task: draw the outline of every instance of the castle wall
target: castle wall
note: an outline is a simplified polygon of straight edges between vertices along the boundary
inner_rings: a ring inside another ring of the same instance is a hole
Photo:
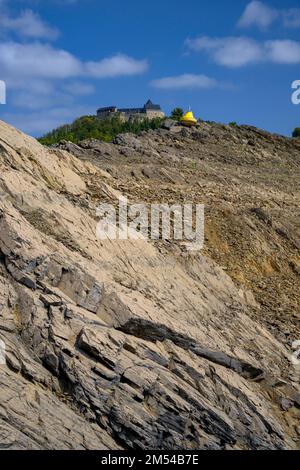
[[[117,110],[119,109],[115,107],[101,108],[97,111],[97,117],[100,119],[112,118],[117,116],[124,122],[137,120],[141,121],[147,119],[153,119],[158,117],[161,118],[165,117],[165,114],[159,109],[148,109],[146,104],[144,108],[133,108],[123,109]]]
[[[165,115],[162,111],[158,110],[147,110],[146,113],[146,117],[149,119],[160,118],[164,118],[165,116]]]
[[[100,119],[104,119],[110,116],[118,114],[117,113],[117,108],[113,108],[114,107],[110,108],[106,108],[100,109],[97,111],[97,117]]]

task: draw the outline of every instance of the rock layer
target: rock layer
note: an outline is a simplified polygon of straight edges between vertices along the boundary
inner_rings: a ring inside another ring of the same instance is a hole
[[[262,321],[264,305],[257,301],[248,286],[238,285],[214,259],[210,252],[186,253],[181,244],[144,241],[98,241],[96,235],[96,208],[100,201],[115,203],[119,194],[137,198],[146,193],[150,186],[159,180],[157,196],[169,195],[172,187],[175,195],[181,196],[190,162],[185,154],[187,142],[192,147],[215,134],[216,139],[224,130],[211,126],[212,135],[205,137],[205,126],[194,131],[182,131],[162,130],[137,137],[128,135],[119,136],[114,144],[84,142],[79,146],[64,142],[59,148],[47,149],[8,125],[0,123],[0,136],[0,338],[5,344],[6,363],[0,367],[0,448],[11,449],[299,449],[297,429],[300,403],[298,371],[293,369],[287,345]],[[261,224],[269,223],[260,212],[253,212]],[[231,134],[232,146],[242,136]],[[286,146],[298,151],[297,145],[286,141]],[[190,187],[196,193],[196,182],[190,181]],[[275,152],[276,144],[270,138],[270,146]],[[201,151],[195,152],[195,158],[201,158]],[[175,169],[171,168],[170,161],[176,162]]]

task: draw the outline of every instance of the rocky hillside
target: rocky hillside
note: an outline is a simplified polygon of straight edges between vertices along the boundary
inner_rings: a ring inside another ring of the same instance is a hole
[[[113,144],[85,140],[79,145],[63,142],[56,148],[48,149],[4,123],[0,124],[0,339],[5,345],[6,363],[0,366],[0,448],[15,449],[300,449],[300,372],[291,363],[291,341],[299,339],[300,233],[299,201],[300,143],[247,127],[234,127],[203,123],[192,131],[174,126],[136,136],[126,134],[118,136]],[[206,205],[206,243],[203,251],[187,253],[181,243],[140,241],[98,241],[96,237],[96,207],[101,202],[115,202],[121,193],[134,202],[200,202]]]

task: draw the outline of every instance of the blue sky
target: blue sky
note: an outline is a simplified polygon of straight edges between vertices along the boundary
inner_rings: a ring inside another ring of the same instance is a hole
[[[94,114],[98,107],[107,105],[126,106],[141,106],[149,98],[160,104],[167,114],[175,106],[186,108],[190,105],[197,117],[207,120],[251,124],[271,131],[289,135],[294,128],[300,126],[300,107],[291,103],[291,82],[300,79],[300,11],[299,0],[269,0],[263,1],[237,0],[152,0],[148,2],[132,0],[21,0],[0,0],[0,80],[7,82],[7,105],[0,105],[0,117],[36,137],[83,114]]]

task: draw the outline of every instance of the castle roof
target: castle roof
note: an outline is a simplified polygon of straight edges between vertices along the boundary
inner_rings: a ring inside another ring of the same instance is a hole
[[[104,112],[119,112],[128,114],[131,113],[133,114],[138,113],[138,114],[145,113],[148,111],[161,111],[161,109],[160,105],[155,104],[154,105],[150,99],[149,99],[142,108],[124,108],[118,109],[117,107],[113,106],[106,107],[102,108],[99,108],[97,112],[99,113]]]
[[[98,112],[111,111],[116,111],[117,107],[115,106],[111,106],[107,107],[103,107],[98,109]]]
[[[144,110],[144,108],[122,108],[117,110],[120,112],[125,113],[142,113]]]
[[[144,109],[147,110],[161,110],[161,109],[160,105],[155,104],[154,105],[150,99],[149,99],[144,106]]]

